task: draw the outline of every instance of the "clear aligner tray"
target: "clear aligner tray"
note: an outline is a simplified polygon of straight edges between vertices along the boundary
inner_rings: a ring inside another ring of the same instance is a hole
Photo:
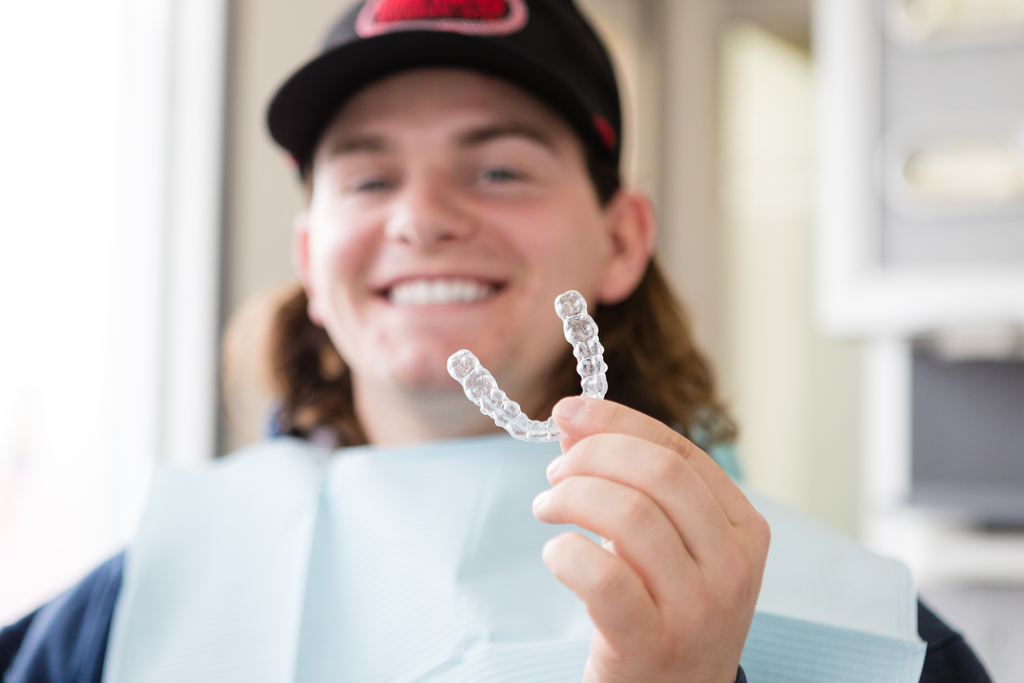
[[[465,349],[457,352],[448,359],[447,366],[449,374],[461,384],[468,398],[480,408],[482,413],[490,417],[516,439],[531,442],[546,442],[559,440],[563,435],[552,418],[545,421],[530,420],[521,410],[520,406],[500,390],[493,376],[483,367],[473,353]],[[603,359],[603,348],[598,337],[598,327],[588,312],[585,298],[573,289],[555,298],[555,312],[562,321],[566,340],[573,345],[574,354],[578,361],[577,370],[581,378],[582,396],[604,398],[608,388],[606,376],[607,366]]]

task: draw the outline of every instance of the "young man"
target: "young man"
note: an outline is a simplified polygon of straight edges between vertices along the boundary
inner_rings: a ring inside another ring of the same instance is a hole
[[[651,257],[653,216],[644,197],[618,186],[620,103],[606,51],[569,0],[371,0],[350,12],[331,33],[325,52],[283,85],[270,108],[271,133],[294,156],[311,191],[310,207],[296,221],[296,253],[304,289],[282,307],[273,347],[282,405],[276,424],[300,438],[319,428],[332,431],[340,445],[408,446],[400,451],[350,449],[327,463],[316,449],[290,441],[244,453],[196,480],[165,480],[155,492],[121,586],[120,559],[108,563],[82,585],[2,634],[8,680],[111,680],[263,679],[440,680],[734,681],[744,678],[739,667],[762,581],[769,544],[768,524],[726,474],[694,441],[710,449],[731,430]],[[530,444],[510,455],[504,440],[471,438],[495,431],[446,374],[445,359],[458,348],[471,348],[531,417],[552,411],[566,437],[546,472],[552,487],[532,500],[536,518],[550,524],[573,523],[601,537],[601,546],[578,534],[546,535],[542,561],[583,603],[569,602],[536,572],[536,534],[520,497],[550,453]],[[555,296],[571,288],[582,292],[596,312],[609,369],[610,400],[568,398],[575,362],[550,309]],[[940,650],[968,667],[977,663],[947,629]],[[920,666],[920,657],[882,654],[871,662]],[[966,671],[942,662],[924,673]],[[794,669],[786,680],[814,680]],[[114,618],[113,649],[105,645]]]

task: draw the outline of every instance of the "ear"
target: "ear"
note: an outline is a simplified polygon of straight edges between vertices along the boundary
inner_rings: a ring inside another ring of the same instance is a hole
[[[292,253],[294,265],[299,275],[301,283],[306,293],[308,301],[308,315],[315,324],[322,327],[322,318],[317,311],[317,301],[313,291],[310,268],[309,235],[309,210],[302,210],[295,217],[293,221],[293,230]]]
[[[638,286],[650,260],[656,235],[656,222],[653,209],[648,198],[640,192],[629,190],[620,190],[605,211],[608,229],[612,245],[612,253],[607,263],[598,292],[599,302],[605,304],[616,304],[627,298]]]

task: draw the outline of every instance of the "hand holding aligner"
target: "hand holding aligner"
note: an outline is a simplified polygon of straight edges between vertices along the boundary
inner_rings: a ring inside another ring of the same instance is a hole
[[[516,402],[510,400],[498,387],[491,373],[486,370],[472,352],[464,349],[455,353],[447,360],[448,373],[461,384],[468,398],[481,408],[482,413],[493,419],[498,426],[504,428],[516,439],[532,442],[556,441],[563,436],[552,418],[542,422],[528,419]],[[606,375],[607,367],[603,359],[603,348],[598,338],[598,327],[588,312],[585,298],[573,289],[554,299],[555,312],[562,321],[565,338],[574,348],[573,353],[578,360],[577,371],[581,378],[582,396],[603,398],[608,390]]]

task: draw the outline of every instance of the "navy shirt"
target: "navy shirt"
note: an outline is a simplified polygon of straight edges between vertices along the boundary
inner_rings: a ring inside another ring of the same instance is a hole
[[[103,563],[76,586],[14,624],[0,630],[0,672],[4,672],[3,683],[100,683],[114,605],[122,582],[123,552]]]
[[[119,554],[101,565],[76,586],[14,624],[0,630],[0,673],[4,674],[3,683],[100,683],[113,611],[122,580],[123,554]],[[961,635],[953,631],[919,601],[918,608],[918,632],[927,643],[927,651],[920,683],[991,683],[989,676]],[[741,668],[736,683],[747,683]]]

